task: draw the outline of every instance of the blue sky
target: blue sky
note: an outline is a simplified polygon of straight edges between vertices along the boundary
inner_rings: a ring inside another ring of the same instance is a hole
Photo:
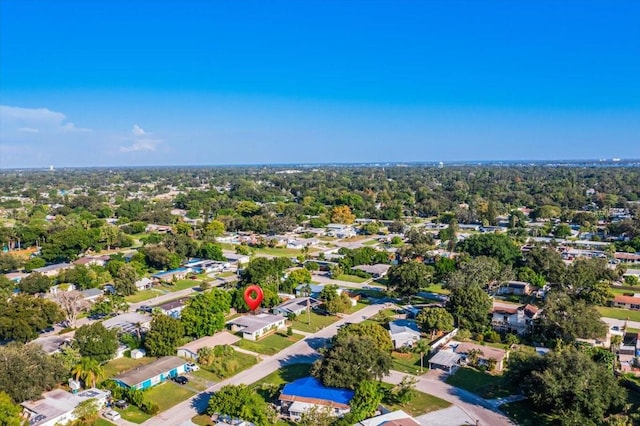
[[[640,158],[640,1],[454,1],[277,1],[61,0],[53,1],[1,0],[0,5],[0,167],[156,165],[206,165],[223,164],[544,159]]]

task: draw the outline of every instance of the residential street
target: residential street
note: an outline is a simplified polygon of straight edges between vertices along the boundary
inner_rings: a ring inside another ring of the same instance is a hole
[[[142,424],[148,426],[162,425],[167,426],[177,426],[185,424],[190,424],[189,419],[205,410],[209,398],[209,394],[228,384],[250,384],[259,380],[283,366],[291,363],[310,362],[318,357],[316,349],[322,347],[327,339],[332,337],[337,331],[338,327],[347,323],[357,323],[374,315],[381,310],[385,308],[385,304],[367,306],[361,310],[292,345],[274,356],[269,357],[253,367],[211,387],[205,391],[179,404]],[[502,426],[512,424],[505,416],[490,409],[491,405],[481,398],[468,392],[448,385],[438,380],[421,377],[416,388],[422,391],[439,397],[453,403],[461,409],[471,418],[479,420],[480,425]],[[392,372],[385,380],[391,383],[398,383],[404,374],[397,372]]]

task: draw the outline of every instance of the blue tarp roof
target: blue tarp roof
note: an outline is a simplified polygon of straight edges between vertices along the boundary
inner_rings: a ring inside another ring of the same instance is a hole
[[[310,377],[306,377],[294,381],[286,385],[282,390],[282,394],[307,398],[312,398],[325,400],[347,405],[354,396],[354,391],[346,389],[324,387],[316,378]]]

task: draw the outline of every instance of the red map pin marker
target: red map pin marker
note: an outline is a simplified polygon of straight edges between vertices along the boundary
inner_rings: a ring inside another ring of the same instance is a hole
[[[260,305],[263,299],[264,295],[263,290],[257,285],[251,285],[245,289],[244,294],[244,299],[246,303],[252,311],[255,311]]]

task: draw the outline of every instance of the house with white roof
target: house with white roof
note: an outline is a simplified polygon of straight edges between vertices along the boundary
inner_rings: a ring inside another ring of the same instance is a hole
[[[234,332],[241,331],[243,339],[252,340],[257,340],[261,337],[272,331],[284,329],[285,327],[286,318],[282,316],[263,313],[262,314],[252,315],[246,315],[235,319],[227,323],[231,326],[231,330]]]
[[[421,337],[421,333],[415,321],[407,320],[397,320],[389,323],[389,333],[395,349],[399,349],[403,347],[412,347]]]
[[[76,394],[71,393],[61,389],[57,389],[44,393],[42,398],[34,401],[26,401],[21,404],[23,408],[25,417],[27,418],[30,426],[53,426],[66,423],[75,420],[76,418],[73,412],[78,405],[82,402],[91,399],[95,399],[99,408],[104,407],[111,392],[92,388]]]

